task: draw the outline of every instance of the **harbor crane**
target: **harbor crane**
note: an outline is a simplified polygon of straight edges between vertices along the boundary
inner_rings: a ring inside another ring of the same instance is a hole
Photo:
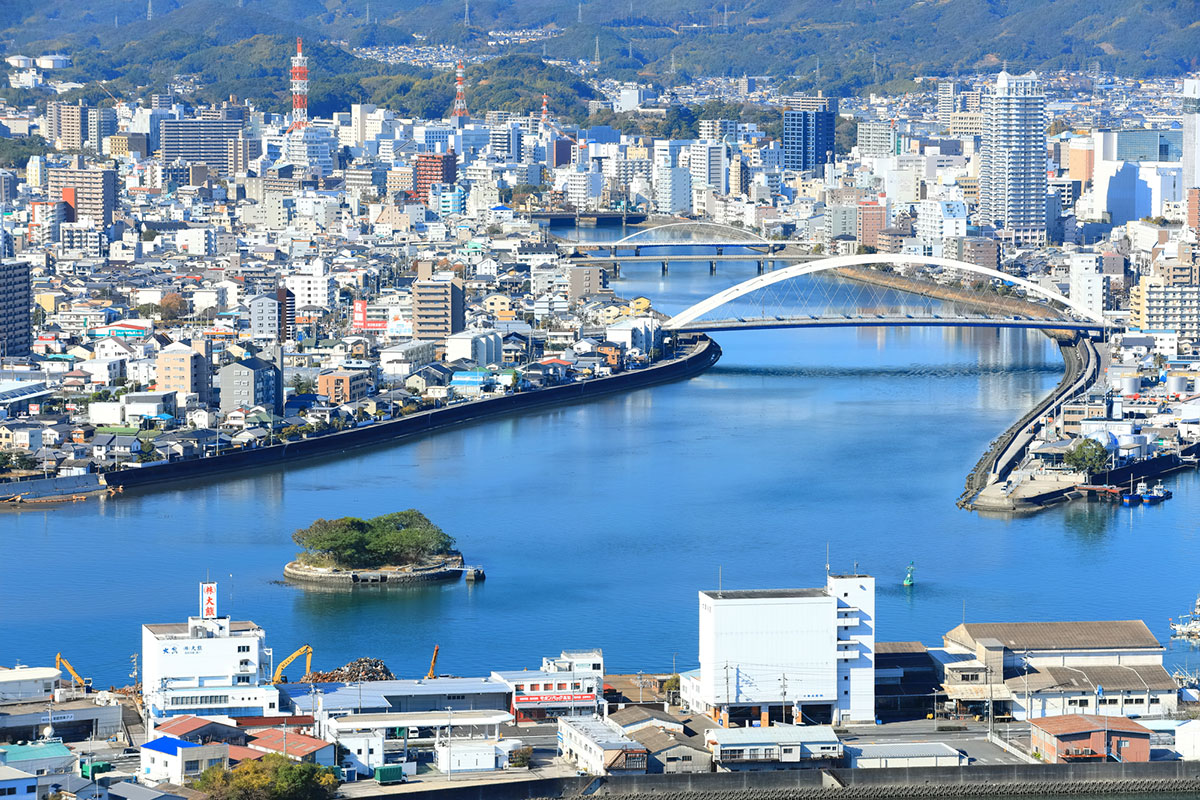
[[[283,673],[284,669],[290,665],[297,658],[302,655],[306,655],[305,670],[305,676],[309,675],[311,672],[313,648],[309,645],[305,644],[292,653],[280,662],[273,675],[272,683],[275,684],[286,682]]]

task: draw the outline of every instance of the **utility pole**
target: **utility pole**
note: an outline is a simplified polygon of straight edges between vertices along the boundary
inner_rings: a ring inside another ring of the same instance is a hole
[[[730,695],[730,688],[729,665],[727,660],[724,667],[725,675],[725,722],[724,727],[729,727],[729,709],[731,700]]]
[[[786,673],[783,673],[781,677],[782,700],[783,704],[783,720],[785,723],[789,721],[787,712],[788,708],[787,703],[787,678]]]

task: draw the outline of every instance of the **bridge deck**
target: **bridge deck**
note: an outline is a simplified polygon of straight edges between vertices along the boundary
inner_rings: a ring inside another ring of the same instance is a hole
[[[1058,319],[1033,319],[975,316],[936,316],[932,317],[869,315],[856,316],[840,315],[836,316],[811,316],[706,320],[695,320],[670,329],[679,332],[711,332],[737,330],[759,330],[789,328],[839,327],[978,327],[1050,330],[1099,331],[1106,327],[1096,322]]]
[[[667,262],[672,263],[691,261],[700,262],[714,261],[718,262],[743,261],[747,262],[772,261],[794,263],[822,259],[820,255],[807,254],[766,253],[756,254],[726,254],[722,255],[682,254],[651,256],[640,255],[594,256],[568,257],[571,264],[589,264],[636,263],[640,262],[655,263]]]

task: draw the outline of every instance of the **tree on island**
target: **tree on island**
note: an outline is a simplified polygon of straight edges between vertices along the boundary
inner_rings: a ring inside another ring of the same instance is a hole
[[[1107,449],[1098,441],[1091,439],[1083,439],[1064,456],[1064,462],[1074,469],[1090,476],[1107,468],[1109,456]]]
[[[417,510],[410,509],[364,520],[359,518],[347,517],[332,520],[320,519],[293,534],[293,540],[305,550],[300,555],[301,562],[352,568],[373,568],[388,565],[402,565],[418,563],[432,556],[452,552],[455,540]]]

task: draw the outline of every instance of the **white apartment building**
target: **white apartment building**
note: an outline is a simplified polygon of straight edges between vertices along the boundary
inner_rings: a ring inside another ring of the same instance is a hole
[[[485,367],[491,364],[500,364],[503,360],[503,344],[501,335],[495,330],[467,330],[447,337],[445,341],[445,357],[448,362],[464,359]]]
[[[712,590],[699,592],[699,669],[681,676],[681,695],[685,704],[727,726],[757,722],[766,727],[772,720],[812,724],[874,721],[875,578],[864,575],[828,575],[825,588],[762,590]]]
[[[968,218],[966,204],[960,201],[924,200],[918,205],[915,229],[916,238],[929,250],[928,255],[942,256],[942,242],[948,238],[959,238],[967,236],[967,224]]]
[[[1081,304],[1094,314],[1101,315],[1106,307],[1108,295],[1107,277],[1101,273],[1100,254],[1094,253],[1075,253],[1070,257],[1069,274],[1069,296],[1072,301]]]
[[[689,168],[693,187],[706,186],[714,190],[717,194],[724,195],[728,193],[728,160],[726,147],[722,142],[706,141],[691,142],[689,150]]]
[[[200,615],[189,617],[186,623],[146,624],[142,626],[142,680],[147,729],[179,714],[241,716],[270,716],[279,714],[279,691],[271,682],[272,652],[265,645],[265,631],[252,621],[234,621],[228,616],[217,616],[217,583],[200,583],[201,598]]]
[[[1002,71],[982,99],[984,121],[980,155],[979,194],[979,217],[982,224],[996,224],[1001,238],[1015,245],[1041,245],[1046,241],[1047,218],[1047,164],[1045,126],[1045,97],[1036,72],[1018,76]]]
[[[324,259],[316,258],[310,263],[284,279],[286,287],[294,294],[296,310],[308,307],[315,307],[328,310],[335,304],[336,293],[334,277],[328,272]]]
[[[663,166],[656,163],[654,174],[654,203],[657,213],[674,215],[690,213],[692,198],[691,186],[692,178],[690,171],[685,168]]]

